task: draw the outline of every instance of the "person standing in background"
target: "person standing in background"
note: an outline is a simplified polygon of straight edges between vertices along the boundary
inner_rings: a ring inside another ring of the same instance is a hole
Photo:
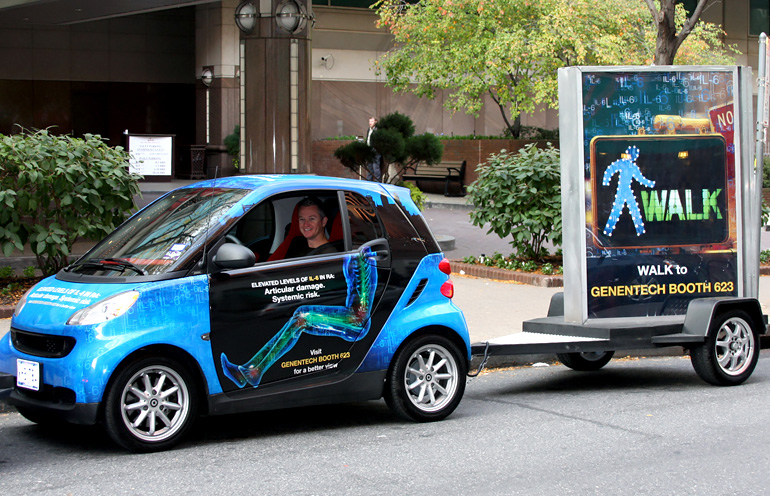
[[[375,153],[375,156],[373,160],[367,167],[367,180],[380,182],[381,177],[381,169],[380,167],[381,157],[379,153]],[[371,136],[377,129],[377,120],[373,115],[369,119],[369,126],[365,137],[365,141],[367,145],[371,146]]]

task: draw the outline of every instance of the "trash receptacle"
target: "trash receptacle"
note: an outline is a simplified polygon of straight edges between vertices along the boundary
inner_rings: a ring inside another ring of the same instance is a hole
[[[191,168],[190,179],[206,179],[205,158],[206,145],[191,145]]]

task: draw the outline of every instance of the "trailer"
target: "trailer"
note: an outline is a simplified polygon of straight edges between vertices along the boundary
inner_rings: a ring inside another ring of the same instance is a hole
[[[689,351],[694,369],[703,380],[714,385],[738,385],[750,377],[759,359],[760,338],[768,329],[758,298],[762,163],[761,159],[767,119],[765,67],[760,67],[758,106],[763,114],[756,124],[756,154],[751,133],[752,72],[749,67],[719,66],[662,66],[654,67],[572,67],[559,70],[564,292],[553,295],[547,316],[523,322],[522,332],[472,345],[472,355],[483,357],[481,368],[489,357],[554,353],[563,364],[578,371],[595,371],[606,365],[617,351],[681,346]],[[759,49],[766,51],[767,39],[763,34]]]

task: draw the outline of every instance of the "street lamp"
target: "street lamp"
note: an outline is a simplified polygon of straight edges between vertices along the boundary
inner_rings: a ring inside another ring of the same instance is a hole
[[[201,74],[201,80],[203,84],[207,87],[208,87],[212,84],[214,77],[212,70],[208,67],[207,67],[205,68],[204,68]]]
[[[276,7],[275,14],[276,21],[279,28],[291,34],[295,34],[305,28],[308,20],[314,21],[313,17],[308,14],[303,4],[299,3],[295,0],[284,0]]]
[[[239,29],[246,34],[250,34],[253,32],[256,25],[256,20],[258,16],[255,5],[251,1],[245,0],[238,5],[235,10],[235,22]]]

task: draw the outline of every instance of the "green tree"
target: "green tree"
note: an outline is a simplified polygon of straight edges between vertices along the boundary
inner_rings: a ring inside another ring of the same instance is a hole
[[[520,114],[532,112],[542,105],[554,108],[558,105],[557,68],[572,65],[624,65],[652,63],[657,28],[644,1],[606,0],[422,0],[414,4],[401,0],[379,0],[375,5],[379,18],[379,25],[387,28],[395,38],[395,48],[377,61],[378,70],[385,73],[389,85],[397,91],[411,91],[421,97],[434,98],[437,91],[446,91],[445,107],[453,111],[462,110],[477,115],[487,96],[498,106],[509,133],[516,138],[520,133]],[[714,63],[715,56],[728,59],[732,49],[724,47],[718,35],[723,32],[719,27],[693,29],[687,40],[687,63]]]
[[[0,135],[0,245],[5,256],[29,246],[36,257],[38,266],[45,276],[54,273],[66,265],[74,243],[79,239],[98,239],[109,233],[126,218],[129,211],[135,207],[134,198],[139,192],[137,181],[141,176],[129,172],[128,153],[121,147],[109,148],[100,136],[87,134],[82,138],[52,135],[48,130],[25,131],[9,136]]]
[[[386,183],[398,183],[404,170],[415,167],[419,163],[435,164],[440,162],[443,155],[443,145],[437,137],[430,133],[415,135],[415,128],[411,118],[403,114],[394,112],[379,119],[376,130],[370,135],[371,147],[362,141],[354,141],[335,150],[334,155],[344,166],[362,177],[366,178],[369,165],[376,160],[381,160],[380,169],[380,177],[376,181]]]

